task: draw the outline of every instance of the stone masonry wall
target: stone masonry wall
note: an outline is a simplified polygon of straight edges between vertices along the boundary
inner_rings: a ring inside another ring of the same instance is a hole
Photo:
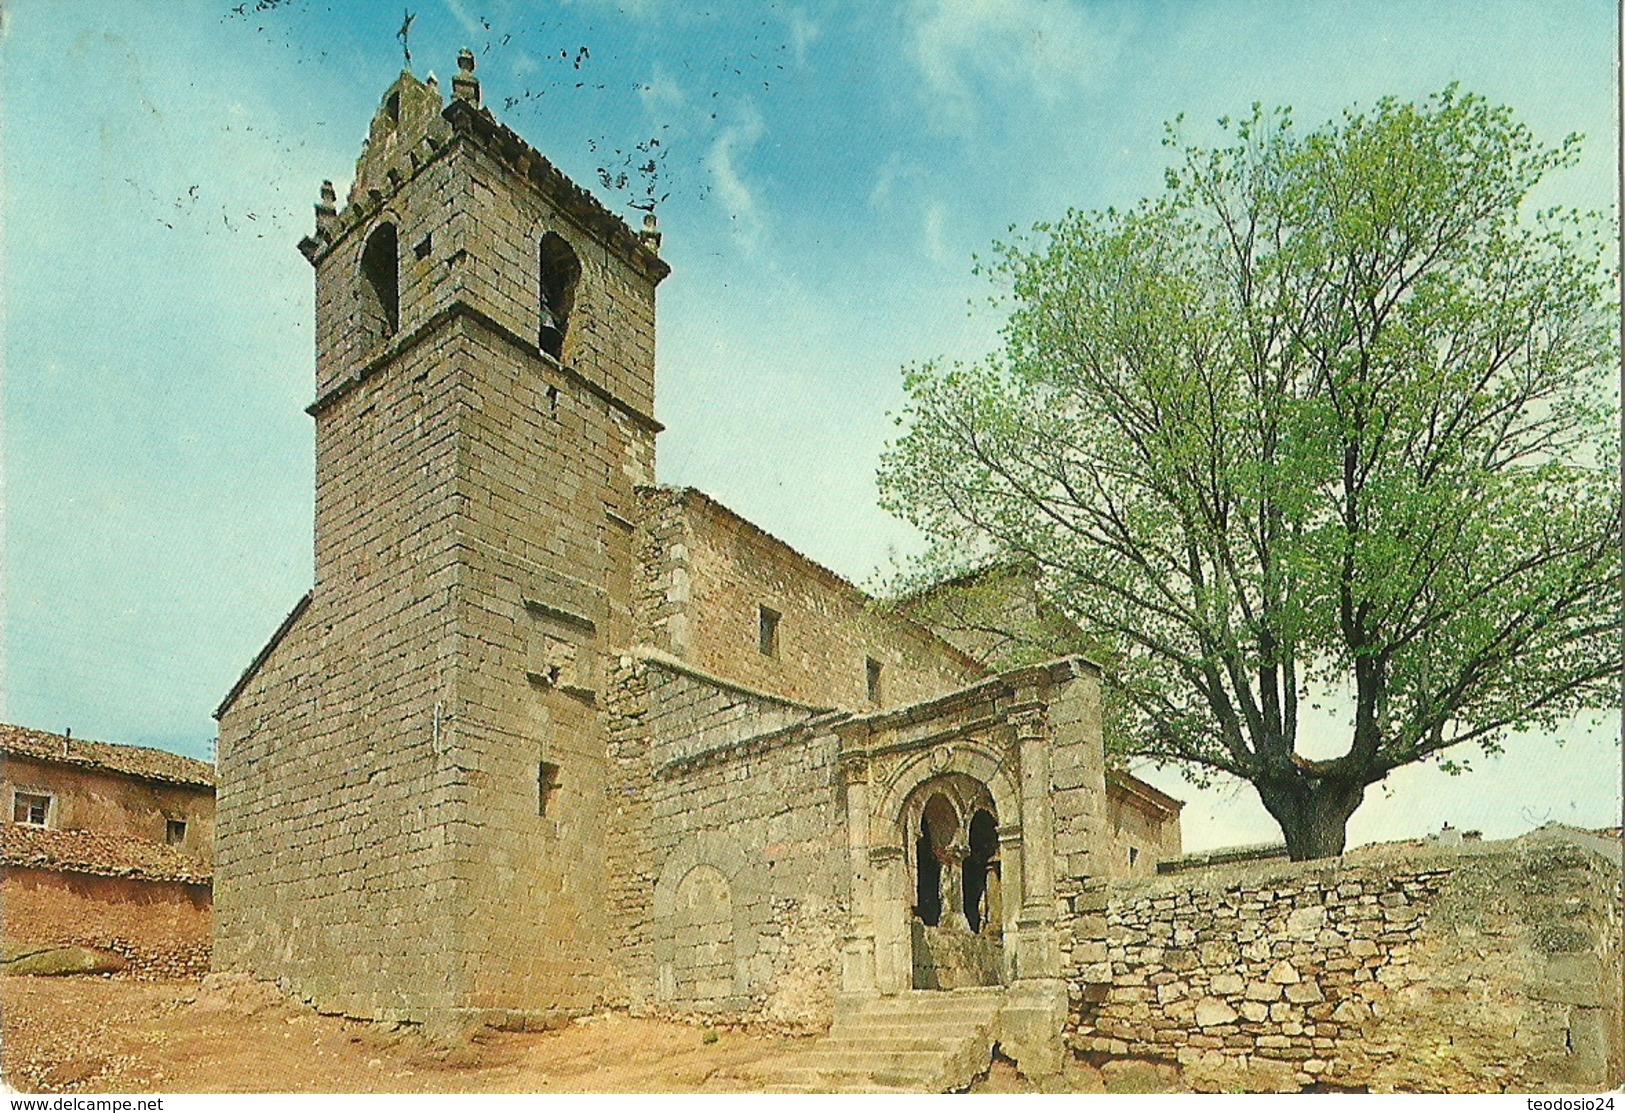
[[[644,596],[647,618],[643,635],[651,644],[711,674],[727,677],[752,688],[811,704],[863,711],[905,705],[938,696],[986,677],[987,669],[904,617],[881,610],[861,591],[695,490],[662,488],[644,491]],[[758,609],[765,606],[779,614],[777,653],[761,653]],[[869,658],[881,664],[879,701],[869,699],[867,664]]]
[[[461,921],[465,901],[446,839],[471,790],[453,760],[455,647],[451,634],[458,574],[456,414],[465,349],[463,339],[447,329],[399,353],[394,362],[320,411],[317,418],[316,581],[311,602],[220,717],[215,888],[218,968],[277,979],[323,1008],[374,1018],[416,1019],[461,1000],[463,969],[446,961],[449,935]]]
[[[605,934],[606,736],[601,712],[610,654],[629,635],[632,538],[626,520],[634,482],[648,477],[653,435],[597,396],[495,335],[473,335],[474,380],[463,452],[466,544],[461,586],[458,757],[471,785],[467,824],[449,833],[455,854],[473,880],[465,927],[474,1008],[527,1009],[589,1007],[607,991],[608,951]],[[538,797],[541,763],[557,769],[545,801]]]
[[[1563,842],[1526,840],[1474,850],[1376,851],[1323,862],[1224,868],[1176,877],[1098,885],[1071,899],[1068,1044],[1092,1060],[1141,1060],[1199,1090],[1369,1089],[1375,1091],[1593,1090],[1618,1083],[1617,1033],[1606,1019],[1605,986],[1618,983],[1618,865]]]
[[[1109,839],[1104,851],[1110,861],[1101,872],[1110,877],[1151,876],[1157,872],[1157,861],[1177,857],[1182,851],[1180,818],[1177,810],[1172,814],[1144,800],[1130,788],[1108,777],[1107,794]]]
[[[813,711],[718,684],[668,663],[627,657],[620,673],[629,707],[641,697],[644,710],[611,735],[622,742],[614,753],[644,770],[640,781],[623,775],[623,793],[644,825],[639,854],[621,857],[611,877],[619,897],[611,897],[620,947],[616,954],[633,1004],[669,1013],[728,1012],[795,1027],[817,1027],[832,1015],[836,978],[835,963],[849,899],[841,866],[844,841],[834,738],[817,734]]]
[[[127,961],[126,974],[140,980],[200,978],[210,969],[211,907],[209,886],[172,881],[153,881],[7,866],[0,887],[6,941],[31,944],[76,945],[117,953]]]

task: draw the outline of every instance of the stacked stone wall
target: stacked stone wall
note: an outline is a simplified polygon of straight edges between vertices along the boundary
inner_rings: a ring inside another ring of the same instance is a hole
[[[200,978],[209,971],[211,958],[211,903],[209,885],[103,876],[7,866],[0,892],[4,907],[5,941],[33,945],[82,946],[118,954],[128,963],[122,975],[144,980]]]
[[[1606,986],[1619,982],[1617,943],[1618,867],[1597,854],[1559,842],[1527,842],[1467,851],[1369,853],[1328,862],[1228,868],[1173,878],[1100,884],[1070,898],[1068,974],[1071,1006],[1066,1038],[1074,1052],[1097,1061],[1142,1060],[1178,1071],[1184,1086],[1208,1090],[1288,1090],[1461,1091],[1594,1088],[1604,1084],[1617,1035],[1606,1015]]]

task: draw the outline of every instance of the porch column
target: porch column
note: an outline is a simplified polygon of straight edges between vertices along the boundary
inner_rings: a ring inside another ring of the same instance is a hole
[[[869,762],[861,754],[843,757],[840,768],[846,784],[846,814],[849,854],[851,905],[848,933],[842,944],[841,989],[843,993],[868,994],[877,990],[875,922],[876,906],[884,897],[875,889],[875,871],[871,868],[870,855],[871,828]]]
[[[1023,892],[1018,924],[1051,925],[1055,920],[1054,833],[1049,746],[1044,716],[1041,708],[1032,708],[1012,715],[1010,722],[1015,731],[1020,765],[1021,825],[1023,834],[1022,863]],[[1028,976],[1054,976],[1047,971]]]
[[[1047,717],[1037,691],[1024,689],[1017,709],[1009,717],[1018,748],[1023,832],[1022,863],[1023,891],[1013,954],[1005,959],[1014,976],[1001,1018],[1003,1045],[1030,1076],[1053,1075],[1061,1072],[1064,1056],[1063,1032],[1067,1015],[1067,989],[1060,975],[1060,948],[1057,940],[1052,783]]]
[[[912,987],[912,959],[905,888],[904,849],[901,845],[881,845],[869,848],[869,860],[873,874],[872,892],[874,896],[871,921],[874,938],[875,984],[882,994],[897,994]]]

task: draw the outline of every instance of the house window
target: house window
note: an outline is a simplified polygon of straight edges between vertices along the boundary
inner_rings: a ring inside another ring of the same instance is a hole
[[[165,843],[172,846],[181,846],[185,840],[187,825],[185,820],[169,819],[166,822]]]
[[[46,794],[19,792],[14,793],[14,808],[13,819],[15,823],[43,827],[49,824],[52,798]]]
[[[576,288],[582,271],[579,261],[571,246],[558,234],[549,232],[542,237],[539,248],[539,324],[538,347],[556,359],[562,360],[565,338],[574,304]]]
[[[781,617],[780,613],[765,606],[759,606],[759,650],[762,655],[776,658],[779,654],[778,634]]]
[[[880,703],[882,699],[881,677],[882,673],[882,667],[881,663],[872,658],[866,658],[866,680],[868,700],[872,703]]]
[[[386,221],[375,228],[366,242],[361,259],[363,306],[363,326],[372,338],[377,339],[393,335],[399,327],[398,245],[396,227]]]
[[[557,764],[543,761],[538,764],[538,816],[547,815],[550,804],[559,787],[559,768]]]

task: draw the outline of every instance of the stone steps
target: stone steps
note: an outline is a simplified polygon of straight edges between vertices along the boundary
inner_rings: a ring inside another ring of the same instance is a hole
[[[942,1092],[962,1088],[989,1065],[1004,996],[1001,986],[965,990],[913,991],[892,997],[875,998],[839,1008],[830,1032],[802,1051],[752,1065],[752,1081],[763,1090],[781,1092]]]

